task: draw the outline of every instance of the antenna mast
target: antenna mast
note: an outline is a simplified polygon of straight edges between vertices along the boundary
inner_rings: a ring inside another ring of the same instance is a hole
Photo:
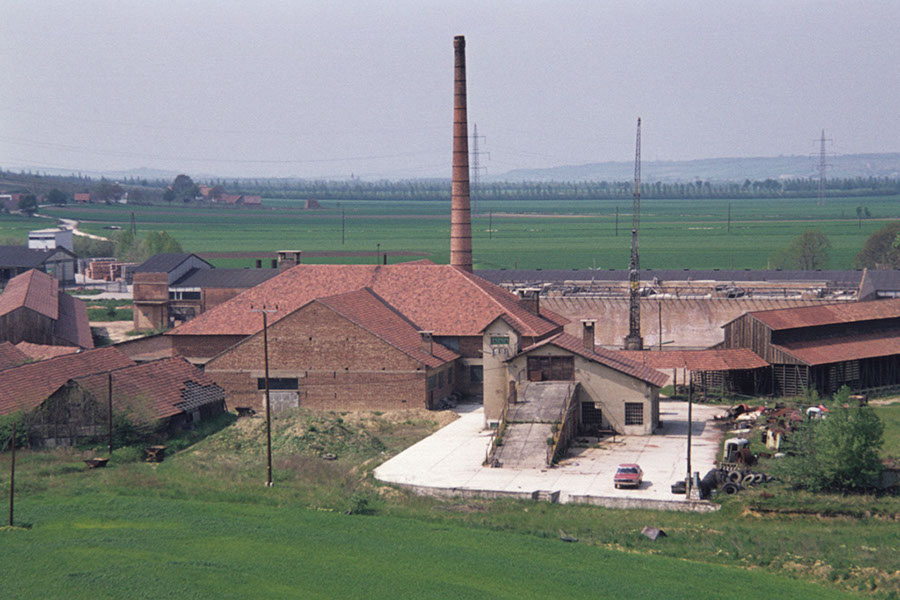
[[[631,236],[631,252],[629,274],[629,332],[624,341],[624,350],[643,350],[643,344],[640,329],[640,269],[638,243],[638,234],[640,218],[640,189],[641,153],[641,134],[640,129],[641,121],[638,117],[637,126],[635,160],[633,202],[633,220]]]
[[[826,141],[824,129],[823,129],[821,134],[820,143],[820,150],[818,170],[819,177],[818,186],[818,205],[823,206],[825,203],[825,184],[827,163],[826,162]]]

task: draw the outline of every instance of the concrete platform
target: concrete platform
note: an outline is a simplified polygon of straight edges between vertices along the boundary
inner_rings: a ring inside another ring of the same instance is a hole
[[[381,465],[375,471],[375,477],[381,481],[406,487],[420,494],[447,496],[508,497],[528,498],[551,497],[557,501],[595,504],[614,507],[704,511],[716,510],[717,505],[687,500],[684,495],[672,495],[670,485],[686,475],[687,403],[680,401],[660,400],[660,416],[663,426],[654,436],[620,436],[602,443],[596,448],[576,448],[571,450],[568,458],[554,468],[492,468],[482,466],[492,434],[483,428],[483,408],[470,406],[459,407],[460,418]],[[712,417],[725,411],[721,408],[694,404],[693,408],[692,443],[692,469],[702,475],[715,466],[715,459],[723,433]],[[644,471],[644,482],[639,489],[615,489],[612,477],[619,463],[638,463]]]

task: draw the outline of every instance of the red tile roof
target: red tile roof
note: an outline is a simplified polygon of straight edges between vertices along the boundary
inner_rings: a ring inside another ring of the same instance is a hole
[[[846,302],[835,304],[752,312],[748,313],[771,329],[778,330],[805,327],[847,323],[900,317],[900,299],[890,299],[861,302]]]
[[[0,370],[18,366],[25,363],[29,362],[32,358],[8,341],[0,342]]]
[[[74,193],[74,202],[90,202],[91,198],[91,193]]]
[[[259,319],[250,318],[251,306],[277,306],[279,312],[273,316],[280,319],[312,300],[357,290],[367,287],[418,326],[434,332],[438,336],[480,336],[483,329],[504,312],[523,336],[538,337],[555,333],[567,320],[547,310],[539,317],[519,305],[516,296],[499,287],[449,265],[437,265],[424,260],[387,266],[365,265],[298,265],[175,328],[168,335],[251,335],[262,329]]]
[[[112,371],[113,404],[144,419],[164,419],[185,412],[190,412],[207,403],[224,400],[226,394],[208,375],[181,357],[170,357],[154,361],[127,366]],[[75,378],[76,382],[96,398],[106,401],[108,397],[109,374],[104,373]]]
[[[38,361],[78,352],[79,348],[75,346],[59,346],[35,344],[23,341],[15,345],[16,348],[32,359]]]
[[[86,305],[83,301],[64,293],[59,295],[58,300],[59,313],[54,328],[54,335],[58,338],[85,349],[92,349],[94,345]]]
[[[790,354],[802,362],[811,366],[854,360],[895,355],[900,354],[900,330],[894,329],[873,333],[798,342],[792,342],[772,346]]]
[[[261,197],[256,195],[246,195],[242,197],[244,205],[261,205]]]
[[[218,202],[226,203],[231,204],[236,204],[240,199],[242,195],[232,194],[221,194],[218,198]]]
[[[21,307],[25,307],[55,320],[58,318],[59,305],[58,300],[58,281],[51,276],[34,268],[11,279],[0,296],[0,315],[6,314]]]
[[[99,373],[134,364],[131,360],[120,351],[111,347],[106,347],[27,364],[0,371],[0,415],[22,410],[27,411],[33,410],[55,391],[70,379],[95,373]]]
[[[522,350],[522,355],[544,346],[551,345],[571,352],[588,360],[602,364],[608,367],[661,388],[669,380],[666,375],[641,363],[622,356],[619,352],[596,348],[592,352],[584,348],[582,339],[563,333],[544,340]]]
[[[738,349],[713,349],[690,351],[614,351],[619,355],[656,369],[683,368],[693,371],[720,371],[753,369],[766,367],[770,365],[749,349],[740,348]]]
[[[431,355],[423,349],[421,329],[367,288],[361,290],[319,299],[315,301],[322,304],[403,352],[412,358],[432,368],[438,367],[459,357],[457,354],[435,342],[432,345]]]

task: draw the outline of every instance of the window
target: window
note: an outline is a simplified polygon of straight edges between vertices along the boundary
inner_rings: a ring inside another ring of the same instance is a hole
[[[470,382],[475,383],[482,383],[484,378],[483,366],[479,365],[471,365],[469,369],[469,376]]]
[[[625,402],[625,425],[643,425],[644,422],[643,417],[643,403],[635,403]]]
[[[438,382],[437,387],[439,388],[443,388],[444,386],[444,372],[440,372],[438,375]]]
[[[435,387],[436,381],[436,377],[432,375],[427,378],[427,390],[430,391],[434,389]]]
[[[298,390],[298,378],[273,378],[269,377],[269,390]],[[265,390],[265,378],[257,378],[258,390]]]
[[[574,357],[570,356],[528,356],[527,363],[528,379],[531,381],[569,381],[574,379]]]
[[[510,341],[509,336],[490,336],[490,345],[494,346],[497,345],[509,345]]]

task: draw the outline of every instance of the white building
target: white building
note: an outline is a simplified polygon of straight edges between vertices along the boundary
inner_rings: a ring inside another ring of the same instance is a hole
[[[51,228],[46,229],[30,231],[28,237],[28,249],[51,250],[59,248],[64,248],[72,252],[74,251],[73,242],[73,233],[71,230],[59,228]]]

